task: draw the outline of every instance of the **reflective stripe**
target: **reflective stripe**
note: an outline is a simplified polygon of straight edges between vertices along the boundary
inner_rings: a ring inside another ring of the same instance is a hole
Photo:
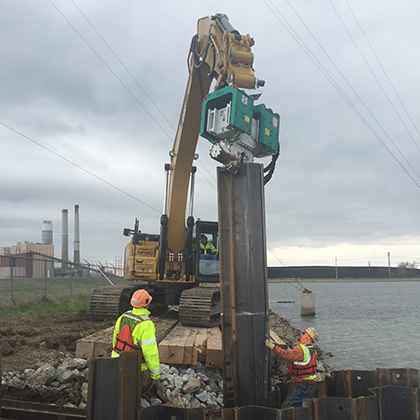
[[[154,374],[159,373],[160,372],[160,368],[158,368],[154,370],[151,370],[151,373]]]
[[[299,346],[302,348],[304,354],[304,358],[302,362],[292,362],[296,365],[298,365],[302,366],[306,365],[310,362],[311,358],[310,355],[309,350],[306,346],[302,345]]]
[[[144,321],[151,319],[149,317],[145,315],[141,315],[137,316],[137,317],[127,313],[123,315],[125,317],[136,320],[137,322],[139,317],[140,318]]]
[[[145,340],[142,341],[138,343],[135,343],[142,346],[145,345],[156,343],[156,339],[154,337],[153,339]]]
[[[134,319],[132,320],[140,321],[137,319],[139,318],[134,316],[127,314],[122,315],[127,318]]]
[[[300,344],[298,345],[302,348],[303,356],[303,361],[299,362],[295,361],[290,364],[288,370],[292,380],[305,381],[313,381],[317,379],[316,372],[316,367],[317,354],[315,349],[311,346]],[[310,352],[313,351],[313,353]]]

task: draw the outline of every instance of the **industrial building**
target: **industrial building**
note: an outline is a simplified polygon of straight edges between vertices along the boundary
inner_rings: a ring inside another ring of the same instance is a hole
[[[4,247],[0,248],[0,278],[5,278],[10,277],[12,273],[14,277],[41,278],[53,275],[54,266],[53,262],[54,254],[54,244],[32,243],[26,241],[24,242],[19,242],[15,245],[8,247]]]

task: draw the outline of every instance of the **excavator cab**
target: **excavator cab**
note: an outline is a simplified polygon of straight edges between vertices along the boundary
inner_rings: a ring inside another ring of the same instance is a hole
[[[194,225],[193,234],[193,265],[195,268],[195,278],[196,282],[218,282],[220,273],[219,264],[219,243],[218,226],[217,222],[201,221],[199,218]]]

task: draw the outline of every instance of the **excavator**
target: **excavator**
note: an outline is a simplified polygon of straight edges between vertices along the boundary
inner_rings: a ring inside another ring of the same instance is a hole
[[[179,305],[179,319],[185,325],[208,327],[220,324],[219,256],[218,251],[218,223],[214,221],[195,220],[193,215],[194,191],[196,168],[193,164],[196,154],[196,145],[200,135],[211,143],[210,156],[223,165],[226,170],[235,174],[244,163],[253,162],[254,158],[271,157],[271,161],[264,169],[264,184],[272,177],[279,152],[279,134],[280,116],[263,104],[255,105],[255,101],[260,97],[264,81],[256,78],[253,67],[254,56],[251,49],[255,41],[248,35],[241,35],[231,24],[227,16],[222,13],[198,19],[197,33],[192,39],[188,57],[189,76],[176,135],[170,155],[170,163],[165,164],[166,183],[164,212],[161,217],[159,234],[142,233],[136,218],[134,229],[125,228],[123,234],[132,238],[126,247],[124,257],[124,277],[129,281],[128,285],[101,287],[92,292],[90,303],[90,313],[93,318],[117,317],[129,308],[130,295],[139,288],[146,288],[153,297],[152,304]],[[188,194],[189,198],[188,216],[186,217]]]

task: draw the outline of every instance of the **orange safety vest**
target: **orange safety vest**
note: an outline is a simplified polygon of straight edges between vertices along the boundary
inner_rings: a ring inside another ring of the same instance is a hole
[[[113,350],[114,351],[119,354],[123,351],[141,351],[141,363],[145,363],[143,355],[141,346],[134,343],[132,337],[132,333],[137,325],[142,322],[150,320],[147,316],[141,315],[134,315],[131,311],[127,311],[122,317],[120,323],[120,330],[116,337],[115,344]]]
[[[293,380],[310,381],[315,381],[316,379],[317,357],[317,353],[314,347],[308,345],[300,344],[303,351],[304,357],[303,361],[299,362],[290,362],[288,368],[288,372],[290,376]]]

